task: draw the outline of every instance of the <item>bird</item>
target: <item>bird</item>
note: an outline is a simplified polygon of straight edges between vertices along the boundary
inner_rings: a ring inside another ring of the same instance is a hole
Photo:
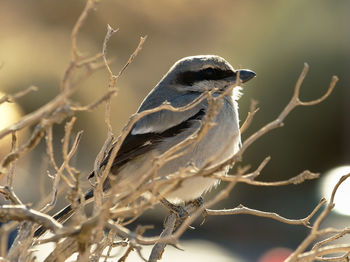
[[[198,99],[206,92],[210,92],[214,98],[222,96],[222,104],[211,121],[213,125],[195,145],[188,145],[181,149],[181,154],[165,163],[157,169],[157,177],[163,177],[178,172],[181,168],[192,167],[197,170],[203,168],[211,157],[216,156],[212,164],[218,164],[232,157],[239,149],[241,142],[239,122],[238,105],[237,101],[241,95],[241,87],[235,83],[244,83],[257,76],[252,70],[244,69],[235,70],[224,58],[216,55],[197,55],[183,58],[177,61],[155,86],[145,98],[136,113],[157,108],[164,104],[168,104],[175,108],[182,108]],[[193,106],[185,110],[176,111],[164,109],[145,115],[134,124],[123,141],[112,163],[109,175],[104,184],[104,190],[108,191],[112,184],[117,184],[119,188],[135,188],[142,183],[144,174],[153,167],[153,159],[155,159],[194,134],[203,124],[210,111],[208,98],[200,100]],[[172,204],[177,205],[200,198],[206,192],[218,184],[220,180],[210,177],[194,176],[183,180],[181,184],[165,195],[165,199]],[[58,220],[72,213],[72,207],[69,205],[53,216]],[[101,163],[101,168],[105,167],[110,158],[113,147]],[[92,189],[85,194],[85,200],[94,198]],[[228,172],[228,167],[220,173],[225,174]],[[91,172],[89,179],[95,176],[95,172]],[[36,234],[40,233],[40,227]]]

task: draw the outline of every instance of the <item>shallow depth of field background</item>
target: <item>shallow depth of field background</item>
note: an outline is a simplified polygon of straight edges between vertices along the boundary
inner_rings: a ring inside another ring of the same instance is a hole
[[[347,0],[333,1],[320,0],[274,1],[201,1],[177,0],[101,1],[96,12],[91,13],[78,38],[78,44],[83,53],[91,55],[101,51],[107,23],[120,31],[113,36],[108,45],[108,57],[114,59],[112,69],[117,73],[137,45],[140,36],[149,35],[143,50],[118,81],[119,93],[113,100],[113,125],[116,136],[147,94],[176,60],[186,56],[202,54],[214,54],[222,56],[235,67],[253,69],[258,75],[244,86],[244,95],[239,101],[241,120],[245,119],[251,99],[258,99],[260,109],[248,131],[243,136],[243,140],[263,125],[277,117],[292,95],[293,89],[304,62],[309,62],[310,70],[301,91],[301,97],[306,100],[317,98],[325,92],[333,74],[339,75],[340,80],[332,95],[323,103],[312,107],[298,108],[287,117],[284,127],[273,131],[252,145],[244,156],[243,164],[250,164],[254,169],[266,156],[271,155],[272,159],[259,178],[265,181],[285,180],[307,169],[321,173],[321,180],[305,182],[301,185],[272,188],[254,187],[241,184],[235,187],[229,198],[219,204],[217,208],[228,208],[243,204],[249,207],[267,211],[274,211],[289,218],[301,218],[306,216],[321,198],[321,182],[327,171],[350,163],[350,101],[349,97],[350,43],[350,4]],[[59,91],[59,84],[70,55],[70,32],[85,3],[84,1],[1,1],[0,14],[0,92],[13,93],[34,84],[40,90],[19,100],[21,114],[29,113],[52,99]],[[308,230],[301,226],[285,225],[271,220],[248,216],[228,216],[224,217],[209,217],[205,225],[185,234],[183,239],[201,239],[215,242],[230,253],[235,253],[248,261],[254,261],[270,248],[279,247],[295,248],[307,234]],[[42,170],[46,169],[45,144],[41,143],[34,152],[20,161],[18,165],[15,190],[25,203],[36,202],[40,196],[49,193],[50,185]],[[84,172],[83,177],[92,169],[94,159],[106,136],[104,121],[104,106],[100,106],[95,112],[79,113],[75,131],[83,129],[84,133],[75,165]],[[107,87],[108,76],[105,70],[100,70],[84,83],[73,98],[87,104],[103,94]],[[161,226],[164,213],[152,210],[139,223],[154,223]],[[1,104],[0,130],[12,120],[11,108],[7,112]],[[334,226],[342,226],[347,217],[335,213],[326,221]],[[60,159],[60,142],[64,127],[60,125],[55,130],[57,151],[56,158]],[[1,158],[8,151],[3,142],[0,149]],[[160,233],[158,228],[151,233]]]

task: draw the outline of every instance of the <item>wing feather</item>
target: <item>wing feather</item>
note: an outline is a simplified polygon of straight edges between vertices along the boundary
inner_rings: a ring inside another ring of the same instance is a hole
[[[131,132],[127,135],[120,148],[115,159],[114,160],[112,165],[113,173],[117,173],[120,168],[129,161],[139,156],[144,154],[149,151],[154,149],[156,145],[166,138],[175,136],[176,135],[191,127],[193,124],[193,120],[202,120],[205,113],[205,109],[197,109],[197,112],[194,112],[192,116],[189,117],[180,123],[165,130],[160,132],[153,132],[137,134],[134,134]],[[101,162],[101,167],[107,164],[113,148],[112,148],[102,163]],[[94,171],[89,175],[89,179],[94,176]]]

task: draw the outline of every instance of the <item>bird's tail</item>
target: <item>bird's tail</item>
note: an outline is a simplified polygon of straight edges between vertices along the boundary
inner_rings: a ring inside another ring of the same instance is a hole
[[[53,217],[56,220],[61,223],[63,223],[69,219],[73,214],[73,210],[71,205],[67,205],[67,206],[56,213]],[[40,237],[45,231],[46,233],[46,228],[42,226],[40,226],[34,233],[34,237]],[[93,193],[93,189],[90,189],[84,196],[85,201],[89,200],[89,199],[93,198],[94,194]],[[78,202],[79,204],[81,201],[79,197]]]

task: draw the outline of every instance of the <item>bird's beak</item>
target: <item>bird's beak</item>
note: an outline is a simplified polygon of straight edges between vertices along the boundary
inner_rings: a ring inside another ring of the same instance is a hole
[[[240,69],[242,70],[237,70],[236,72],[236,76],[240,75],[239,76],[239,77],[242,83],[244,83],[248,81],[256,76],[256,73],[250,70],[244,69]]]

